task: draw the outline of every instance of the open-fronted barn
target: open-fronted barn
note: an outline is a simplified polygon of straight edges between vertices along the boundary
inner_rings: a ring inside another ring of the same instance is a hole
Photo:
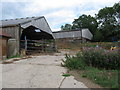
[[[9,50],[8,49],[9,55],[7,56],[11,56],[15,55],[20,54],[21,47],[22,48],[24,48],[28,50],[36,50],[40,49],[40,44],[42,48],[41,42],[42,44],[43,42],[43,40],[54,40],[54,37],[52,33],[51,29],[46,20],[44,16],[40,16],[42,17],[33,17],[21,18],[13,19],[5,20],[1,20],[1,22],[0,26],[4,32],[8,33],[11,37],[12,38],[8,40]],[[35,49],[30,49],[30,48],[34,48]],[[44,46],[45,48],[45,45]]]
[[[91,32],[90,33],[89,29],[83,29],[79,30],[71,30],[61,31],[53,32],[55,39],[60,40],[64,40],[70,42],[80,42],[85,43],[83,42],[91,41],[93,36]]]

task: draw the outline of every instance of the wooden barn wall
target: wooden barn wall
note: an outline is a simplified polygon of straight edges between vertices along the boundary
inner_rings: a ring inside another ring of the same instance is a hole
[[[4,38],[0,37],[0,43],[1,41],[0,46],[0,59],[5,59],[7,56],[7,52],[8,54],[7,50],[8,46],[7,48],[7,38],[2,37]]]
[[[7,33],[13,38],[18,40],[19,38],[19,33],[18,35],[19,31],[18,33],[19,29],[19,26],[11,26],[9,27],[2,27],[2,30]]]
[[[3,27],[2,30],[10,35],[11,37],[8,41],[8,57],[14,56],[18,54],[19,54],[20,46],[20,38],[19,31],[20,33],[19,29],[20,30],[19,26],[11,26],[9,27]]]

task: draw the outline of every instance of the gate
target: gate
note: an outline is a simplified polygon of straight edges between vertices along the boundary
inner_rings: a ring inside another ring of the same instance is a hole
[[[45,52],[55,52],[56,50],[55,40],[21,40],[20,42],[20,46],[21,50],[25,50],[26,54],[36,53]]]

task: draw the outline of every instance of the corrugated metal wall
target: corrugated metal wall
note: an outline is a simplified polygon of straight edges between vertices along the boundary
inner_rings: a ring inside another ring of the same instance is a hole
[[[71,32],[67,31],[69,32],[62,32],[54,33],[54,35],[56,39],[59,38],[74,38],[78,37],[81,38],[81,31],[69,31]]]
[[[82,35],[82,37],[87,39],[91,40],[93,36],[89,30],[87,29],[82,29],[82,33],[81,32],[80,30],[74,31],[63,31],[55,32],[53,33],[56,39],[65,38],[77,38],[81,39],[81,33]]]
[[[92,34],[89,30],[90,29],[82,29],[82,37],[83,37],[87,39],[92,40],[93,35]]]

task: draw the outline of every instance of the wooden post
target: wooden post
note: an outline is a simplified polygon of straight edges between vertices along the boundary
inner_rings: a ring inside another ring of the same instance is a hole
[[[46,54],[46,38],[44,41],[44,51]]]
[[[42,52],[44,52],[44,42],[43,38],[41,42],[42,44]]]
[[[27,40],[25,35],[25,51],[27,51]]]

